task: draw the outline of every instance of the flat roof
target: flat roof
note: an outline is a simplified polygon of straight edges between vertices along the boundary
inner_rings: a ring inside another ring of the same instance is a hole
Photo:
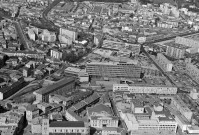
[[[168,42],[164,44],[164,45],[177,48],[180,49],[187,49],[191,47],[188,47],[188,46],[176,43],[173,41],[170,42]]]

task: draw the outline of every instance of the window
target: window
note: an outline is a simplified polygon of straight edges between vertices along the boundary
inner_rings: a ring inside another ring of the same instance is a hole
[[[84,132],[84,129],[82,129],[81,132]]]
[[[77,129],[76,132],[79,133],[79,129]]]
[[[54,130],[55,134],[57,132],[55,128]]]

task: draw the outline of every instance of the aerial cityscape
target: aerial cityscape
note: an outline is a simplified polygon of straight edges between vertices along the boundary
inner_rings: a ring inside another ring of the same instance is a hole
[[[199,135],[199,0],[0,0],[0,135]]]

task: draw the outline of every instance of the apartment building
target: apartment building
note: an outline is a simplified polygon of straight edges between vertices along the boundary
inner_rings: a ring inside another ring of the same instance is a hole
[[[58,59],[62,59],[63,52],[60,50],[56,49],[52,49],[51,51],[50,49],[50,53],[51,57]]]
[[[194,35],[190,35],[183,37],[176,37],[175,39],[175,43],[184,45],[190,47],[190,48],[186,50],[190,53],[195,53],[199,52],[199,39],[198,41],[199,37],[199,34],[192,34]]]
[[[191,121],[193,113],[188,107],[182,100],[179,96],[175,96],[177,97],[173,97],[171,103],[174,107],[176,107],[177,110],[180,111],[181,114],[189,121]]]
[[[74,41],[75,41],[77,37],[78,33],[75,31],[69,30],[64,28],[60,28],[59,35],[65,37],[66,37],[70,40],[66,42],[70,43],[68,42],[71,41],[69,42]]]
[[[185,53],[186,49],[190,48],[184,45],[178,44],[177,44],[173,42],[168,43],[165,44],[163,44],[167,46],[166,53],[166,55],[174,58],[179,59],[184,58]]]
[[[164,70],[167,72],[172,71],[173,66],[172,62],[167,59],[162,53],[158,53],[157,56],[157,61],[158,63],[162,68]]]

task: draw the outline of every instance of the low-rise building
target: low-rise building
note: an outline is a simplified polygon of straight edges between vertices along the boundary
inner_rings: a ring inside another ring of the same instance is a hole
[[[151,85],[153,86],[149,85],[137,85],[131,84],[133,85],[125,84],[113,84],[113,92],[119,92],[134,93],[139,93],[141,94],[146,93],[150,94],[148,93],[161,94],[176,94],[177,92],[177,87],[173,86],[155,86]]]
[[[53,93],[55,94],[66,95],[67,93],[72,91],[73,89],[74,91],[75,85],[75,79],[72,77],[68,78],[64,78],[60,80],[53,84],[49,85],[46,87],[42,88],[38,90],[33,93],[34,94],[36,95],[36,101],[39,102],[47,102],[48,104],[49,100],[49,94],[53,94]]]
[[[26,117],[29,123],[29,120],[31,123],[32,119],[33,119],[39,116],[39,109],[35,106],[37,105],[29,105],[28,107],[27,105],[26,112]]]
[[[171,115],[169,111],[165,109],[166,110],[153,110],[153,109],[148,107],[144,107],[144,111],[143,112],[141,111],[130,113],[124,113],[122,118],[123,118],[125,123],[126,123],[127,128],[130,135],[133,135],[133,132],[136,131],[145,132],[152,133],[156,131],[166,131],[164,130],[170,131],[176,133],[177,127],[177,123],[173,117]]]
[[[97,128],[112,127],[118,127],[119,118],[118,117],[113,115],[113,112],[111,108],[105,105],[101,104],[98,104],[95,106],[87,109],[87,114],[89,118],[90,122],[90,125],[93,127]]]

